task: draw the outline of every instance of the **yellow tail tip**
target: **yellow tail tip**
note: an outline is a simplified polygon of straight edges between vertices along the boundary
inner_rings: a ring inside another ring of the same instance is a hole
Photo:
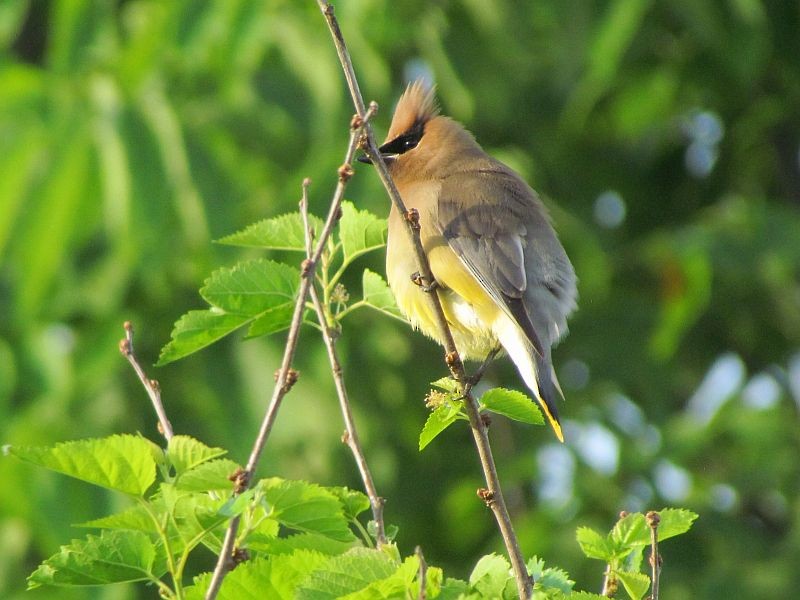
[[[564,443],[564,438],[561,426],[558,420],[554,417],[546,403],[542,399],[537,397],[538,402],[542,409],[558,440],[562,443]]]

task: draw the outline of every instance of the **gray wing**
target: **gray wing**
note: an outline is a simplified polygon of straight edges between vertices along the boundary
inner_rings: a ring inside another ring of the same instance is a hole
[[[438,225],[449,245],[490,295],[520,326],[540,357],[549,361],[550,346],[567,331],[566,319],[576,306],[576,280],[573,268],[550,223],[545,208],[532,190],[512,172],[499,166],[483,170],[458,173],[443,180],[438,209]]]

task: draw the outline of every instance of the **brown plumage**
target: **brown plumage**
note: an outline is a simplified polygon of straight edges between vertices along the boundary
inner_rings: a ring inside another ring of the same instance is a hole
[[[576,308],[576,278],[571,264],[550,223],[547,212],[536,193],[511,169],[486,154],[461,124],[439,114],[433,92],[418,81],[410,85],[399,100],[382,153],[406,206],[419,210],[422,242],[441,293],[443,307],[460,354],[466,359],[481,360],[499,345],[507,352],[545,412],[558,438],[563,441],[556,405],[556,391],[561,392],[551,363],[551,347],[567,332],[566,317]],[[409,277],[417,269],[403,220],[393,206],[390,213],[387,253],[387,278],[399,305],[414,327],[442,343],[429,301]]]

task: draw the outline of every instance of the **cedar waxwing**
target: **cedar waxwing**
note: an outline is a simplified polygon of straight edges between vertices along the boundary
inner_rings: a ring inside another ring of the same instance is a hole
[[[417,81],[409,85],[397,104],[386,142],[379,148],[406,206],[419,212],[421,240],[439,289],[442,306],[459,353],[464,359],[481,360],[501,345],[542,407],[559,440],[564,441],[556,407],[556,391],[561,392],[551,361],[551,346],[567,332],[566,318],[576,307],[576,275],[537,194],[510,168],[486,154],[464,126],[438,113],[433,90]],[[430,303],[411,276],[418,269],[403,218],[393,205],[389,216],[386,267],[388,280],[399,307],[413,326],[435,340],[442,341]]]

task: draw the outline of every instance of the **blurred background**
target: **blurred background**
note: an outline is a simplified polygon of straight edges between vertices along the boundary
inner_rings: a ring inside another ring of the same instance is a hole
[[[701,514],[690,534],[665,543],[662,598],[794,598],[800,580],[800,4],[775,0],[542,0],[531,2],[340,0],[337,11],[366,99],[379,102],[378,135],[387,130],[393,104],[409,78],[422,74],[436,80],[443,111],[466,124],[486,149],[518,170],[543,195],[580,279],[580,308],[554,357],[567,400],[561,409],[568,443],[559,445],[550,431],[495,419],[490,434],[523,550],[568,570],[581,589],[600,590],[603,565],[580,557],[575,527],[610,528],[619,512],[678,505]],[[211,243],[256,220],[295,210],[303,178],[311,177],[311,211],[324,214],[345,149],[352,110],[328,31],[314,1],[263,0],[146,1],[4,0],[0,4],[0,441],[32,445],[136,430],[159,441],[148,398],[117,349],[124,319],[135,323],[137,353],[160,384],[175,430],[230,449],[232,459],[245,461],[272,385],[285,335],[249,341],[231,338],[166,368],[151,367],[179,315],[205,305],[196,291],[212,270],[252,255]],[[339,345],[366,454],[404,555],[421,543],[428,561],[463,579],[482,553],[503,550],[491,514],[474,496],[482,476],[466,427],[452,427],[420,455],[416,440],[428,413],[422,402],[431,381],[446,374],[438,347],[377,312],[356,311],[347,321]],[[41,560],[84,531],[70,526],[124,506],[123,500],[3,457],[0,461],[0,593],[3,598],[145,598],[154,591],[132,587],[24,592],[25,578]],[[361,488],[350,454],[340,442],[341,424],[323,347],[314,331],[304,330],[297,361],[302,378],[286,401],[261,466],[261,473]],[[369,166],[359,165],[347,198],[384,217],[389,203]],[[499,361],[488,373],[488,383],[524,389],[509,361]],[[383,272],[383,254],[375,253],[358,265]],[[357,296],[360,267],[345,282]]]

